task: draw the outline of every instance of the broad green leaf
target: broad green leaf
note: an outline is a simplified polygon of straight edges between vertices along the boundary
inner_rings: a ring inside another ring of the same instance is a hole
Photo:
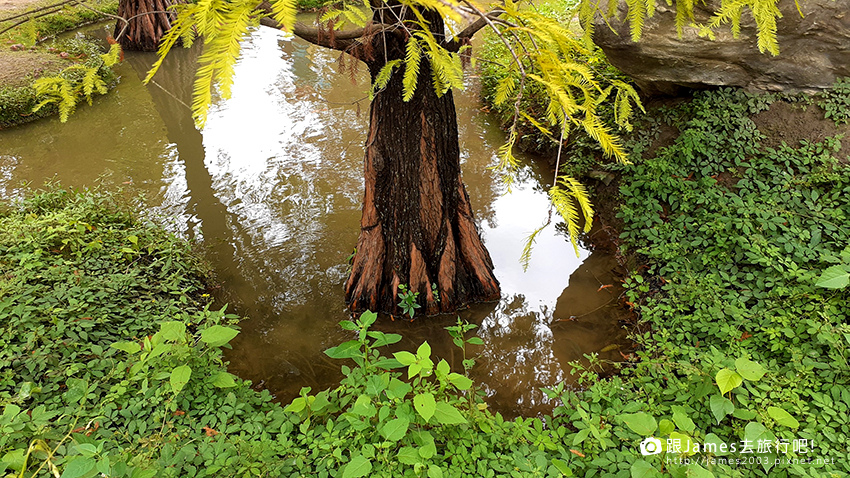
[[[750,420],[756,417],[758,415],[753,411],[740,408],[736,408],[731,416],[744,420]]]
[[[472,387],[473,381],[467,377],[463,375],[456,373],[450,373],[448,376],[449,381],[457,388],[460,390],[467,390]]]
[[[85,398],[88,391],[88,382],[82,379],[76,378],[70,378],[66,381],[67,391],[63,393],[63,397],[68,404],[76,404]]]
[[[396,442],[402,439],[407,433],[409,425],[409,420],[402,418],[397,418],[386,423],[380,430],[381,434],[386,440]]]
[[[5,453],[0,460],[0,471],[3,471],[7,469],[13,470],[17,472],[21,470],[26,465],[25,452],[26,450],[22,448],[18,448]]]
[[[110,345],[110,347],[132,354],[138,353],[141,349],[141,346],[136,342],[122,341],[124,342],[117,342]]]
[[[693,463],[688,465],[685,472],[685,476],[689,478],[714,478],[715,476],[713,473],[700,466],[699,464]]]
[[[10,421],[21,412],[21,408],[18,406],[13,404],[9,404],[4,407],[4,411],[2,416],[7,417]]]
[[[436,408],[436,402],[432,393],[421,393],[414,396],[414,407],[421,417],[427,422],[434,415]]]
[[[719,371],[716,375],[715,380],[720,390],[721,394],[724,394],[739,386],[743,383],[742,377],[736,372],[730,369],[724,368]]]
[[[398,334],[386,333],[381,333],[376,339],[372,345],[373,348],[380,347],[397,343],[402,339],[402,336]]]
[[[642,436],[650,436],[657,428],[657,423],[654,417],[644,412],[639,412],[634,414],[625,414],[621,416],[624,423],[634,432]]]
[[[708,433],[703,441],[706,447],[703,452],[707,452],[717,456],[722,456],[730,454],[728,444],[713,433]],[[725,451],[723,451],[725,447]]]
[[[410,465],[414,465],[422,461],[420,456],[416,448],[410,446],[406,446],[401,448],[398,452],[396,456],[399,461],[404,464]]]
[[[377,397],[389,386],[390,380],[390,373],[381,373],[379,374],[371,375],[367,381],[365,390],[367,394]]]
[[[387,396],[391,399],[396,398],[400,399],[405,397],[409,393],[412,391],[411,385],[396,378],[392,378],[389,385],[387,389]]]
[[[755,362],[742,357],[735,360],[737,372],[745,379],[751,381],[757,381],[763,377],[766,371],[763,366]]]
[[[97,449],[95,445],[88,443],[82,443],[74,446],[80,454],[87,457],[91,457],[97,454]]]
[[[98,461],[96,467],[96,471],[100,474],[99,477],[109,477],[110,475],[115,476],[111,471],[110,461],[109,457],[104,456]]]
[[[402,352],[397,352],[393,354],[393,355],[398,362],[404,366],[408,366],[415,363],[417,359],[415,355],[409,352],[405,351],[400,351]]]
[[[797,429],[801,424],[788,412],[781,408],[770,406],[767,410],[768,414],[776,421],[776,423],[787,427]]]
[[[371,472],[372,468],[371,461],[361,455],[357,455],[351,459],[351,460],[345,467],[342,477],[345,478],[359,478],[365,476]]]
[[[227,372],[221,372],[216,375],[214,380],[212,381],[212,385],[218,388],[228,388],[236,386],[236,382],[233,375]]]
[[[363,355],[360,349],[361,345],[360,342],[356,340],[352,340],[330,348],[324,351],[325,354],[331,358],[336,359],[345,359]]]
[[[431,354],[431,348],[427,341],[426,341],[421,344],[417,350],[416,355],[420,360],[424,358],[429,358]]]
[[[735,408],[733,403],[728,399],[721,395],[715,394],[710,397],[710,408],[718,424],[721,422],[724,417],[734,412]]]
[[[306,409],[306,399],[303,397],[299,397],[294,399],[287,407],[286,405],[285,411],[290,412],[299,413]]]
[[[665,419],[660,420],[658,425],[659,431],[659,436],[665,436],[675,430],[675,426],[671,420]]]
[[[434,442],[429,442],[419,447],[418,450],[419,456],[426,460],[431,458],[435,455],[437,451],[436,446]]]
[[[188,382],[191,376],[191,368],[186,365],[181,365],[173,369],[170,375],[170,383],[174,394],[179,394]]]
[[[850,273],[845,266],[839,265],[835,265],[824,270],[820,277],[816,280],[815,285],[819,287],[834,289],[838,289],[846,287],[850,284]]]
[[[428,478],[443,478],[443,474],[442,469],[438,466],[434,464],[430,464],[428,470]]]
[[[160,323],[160,333],[163,339],[173,341],[179,341],[185,338],[186,328],[184,323],[177,321],[168,321]]]
[[[576,446],[581,444],[587,438],[590,433],[590,429],[589,428],[585,428],[580,430],[576,433],[576,434],[573,439],[573,446]]]
[[[215,325],[203,330],[201,333],[201,340],[212,347],[219,347],[225,345],[240,333],[235,329],[219,325]]]
[[[766,435],[770,433],[763,425],[757,422],[749,422],[745,427],[744,438],[752,442],[752,445],[756,443],[759,438],[764,439],[768,437]]]
[[[458,409],[448,403],[440,401],[436,403],[434,415],[439,424],[460,424],[467,423],[467,421],[462,415]]]
[[[644,460],[640,459],[635,461],[632,465],[630,469],[631,475],[632,478],[650,478],[660,476],[660,474],[654,467]]]
[[[377,313],[370,311],[366,311],[361,314],[359,321],[363,326],[367,327],[372,325],[377,319]]]
[[[687,410],[681,406],[673,405],[671,408],[673,412],[673,416],[672,417],[673,421],[679,429],[688,432],[693,432],[696,426],[692,419],[688,417]]]
[[[749,440],[754,454],[759,458],[763,469],[767,472],[774,464],[774,458],[777,456],[773,448],[770,453],[758,453],[758,442],[774,442],[777,438],[759,422],[749,422],[744,429],[744,436],[745,440]]]
[[[694,442],[688,435],[675,431],[670,434],[670,439],[678,442],[679,446],[679,450],[678,454],[685,456],[689,456],[694,454],[695,452]],[[669,448],[667,451],[669,453],[677,453]]]
[[[60,478],[78,478],[88,474],[96,467],[96,462],[95,458],[79,456],[68,461],[64,468],[63,472]]]
[[[568,467],[567,463],[557,458],[552,458],[552,465],[563,475],[568,477],[573,476],[572,470]]]
[[[370,397],[366,395],[360,395],[355,402],[354,406],[351,408],[351,412],[368,418],[374,417],[377,411],[374,405],[373,405]]]
[[[443,376],[447,376],[450,371],[450,367],[448,363],[443,359],[437,364],[437,365],[436,369],[439,374]]]
[[[398,368],[405,367],[397,359],[393,358],[384,358],[375,362],[374,363],[375,367],[380,368],[386,370],[390,370]]]

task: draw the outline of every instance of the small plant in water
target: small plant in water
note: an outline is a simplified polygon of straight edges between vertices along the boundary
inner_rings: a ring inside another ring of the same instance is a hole
[[[398,306],[402,309],[403,313],[408,314],[411,319],[415,316],[415,310],[421,307],[417,302],[419,292],[414,292],[409,290],[408,286],[400,283],[398,296],[400,300]]]

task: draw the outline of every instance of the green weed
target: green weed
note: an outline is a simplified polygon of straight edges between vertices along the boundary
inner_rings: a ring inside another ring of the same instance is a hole
[[[771,148],[762,146],[763,136],[749,117],[781,99],[775,95],[749,95],[732,89],[697,93],[691,102],[658,112],[646,124],[649,129],[627,140],[635,164],[621,167],[622,242],[644,265],[626,280],[627,299],[650,330],[636,333],[638,360],[623,362],[618,377],[597,382],[593,373],[583,370],[587,393],[553,393],[568,405],[558,410],[579,431],[569,438],[589,459],[571,462],[578,474],[610,473],[614,469],[629,470],[633,475],[714,476],[841,476],[850,470],[846,459],[850,434],[850,370],[846,351],[850,342],[848,289],[841,287],[850,249],[850,169],[835,158],[841,143],[835,138]],[[634,457],[640,441],[651,437],[666,443],[690,444],[779,442],[787,445],[751,454],[755,461],[742,467],[724,461],[746,455],[705,451],[673,453],[666,448],[656,456]],[[646,152],[664,122],[680,131],[678,138],[649,158]],[[776,464],[776,459],[803,458],[804,463]],[[808,448],[795,454],[791,443],[805,443]],[[624,434],[619,422],[636,435]],[[682,459],[704,460],[684,465]],[[807,464],[805,458],[821,459]]]
[[[820,100],[817,104],[824,109],[826,118],[833,119],[837,125],[850,123],[850,78],[842,78],[837,81],[832,89],[823,94]]]

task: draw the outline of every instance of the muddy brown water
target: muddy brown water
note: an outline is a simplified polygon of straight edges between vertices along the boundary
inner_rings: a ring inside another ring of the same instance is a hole
[[[323,350],[353,337],[336,325],[347,317],[342,286],[359,227],[364,142],[368,111],[366,71],[339,75],[336,54],[262,28],[245,40],[231,99],[215,101],[203,132],[193,128],[189,108],[195,51],[174,51],[152,84],[145,86],[139,81],[155,56],[130,52],[118,71],[122,78],[117,90],[88,107],[81,107],[65,125],[54,118],[0,132],[0,195],[7,198],[22,195],[24,182],[38,185],[50,177],[66,186],[111,188],[121,185],[143,192],[148,199],[148,213],[179,235],[200,241],[237,313],[248,317],[227,356],[232,372],[267,389],[286,403],[306,385],[316,391],[335,385],[341,364],[323,355]],[[538,238],[527,272],[519,261],[525,238],[546,219],[549,207],[545,192],[553,179],[547,163],[523,157],[518,182],[510,194],[489,167],[496,163],[495,153],[505,138],[494,117],[482,112],[475,91],[456,94],[464,178],[484,241],[492,256],[503,291],[499,303],[479,304],[457,314],[480,327],[475,332],[485,343],[471,352],[478,356],[472,376],[488,395],[489,406],[509,416],[545,413],[552,410],[540,388],[573,381],[568,363],[597,352],[603,360],[622,361],[617,345],[626,342],[619,320],[614,257],[580,248],[578,258],[567,238],[551,225]],[[377,328],[402,334],[401,348],[414,349],[427,339],[437,357],[449,359],[455,371],[461,368],[459,353],[442,327],[455,324],[456,314],[408,321],[380,319]]]

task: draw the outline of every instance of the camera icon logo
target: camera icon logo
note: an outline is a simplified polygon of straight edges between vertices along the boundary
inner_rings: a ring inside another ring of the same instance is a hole
[[[653,437],[649,437],[640,442],[640,451],[642,455],[646,456],[658,454],[662,451],[661,440]]]

